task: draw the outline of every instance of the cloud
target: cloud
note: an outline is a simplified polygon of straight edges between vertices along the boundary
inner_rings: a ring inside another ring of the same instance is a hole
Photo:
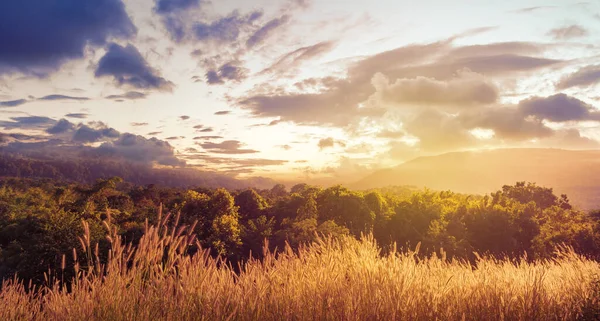
[[[514,43],[505,43],[463,47],[453,45],[453,39],[422,45],[411,45],[398,48],[360,59],[350,64],[346,71],[346,78],[340,79],[327,78],[313,79],[310,92],[289,91],[283,88],[262,91],[242,97],[237,101],[240,107],[250,111],[254,117],[278,117],[282,120],[302,124],[343,127],[347,128],[364,120],[380,118],[386,113],[386,108],[380,104],[369,103],[369,100],[376,91],[373,81],[374,74],[382,74],[393,83],[400,79],[399,85],[414,100],[427,101],[428,97],[418,97],[416,93],[433,91],[438,95],[433,98],[437,103],[447,96],[454,105],[466,100],[472,104],[494,102],[498,95],[494,84],[484,80],[494,77],[515,77],[524,73],[548,67],[563,62],[559,60],[525,55],[529,52],[540,53],[544,51],[543,46]],[[460,92],[450,92],[458,86],[462,86]],[[480,93],[476,88],[483,89]]]
[[[230,43],[236,41],[240,35],[240,33],[257,20],[262,17],[263,13],[260,11],[254,11],[246,15],[240,15],[239,11],[236,10],[229,14],[229,15],[209,23],[196,23],[193,27],[193,32],[196,40],[203,41],[210,41],[219,44]]]
[[[66,114],[65,117],[72,118],[80,119],[84,119],[88,117],[89,115],[90,114],[82,113],[68,113],[70,114]]]
[[[457,72],[457,76],[446,81],[440,81],[432,78],[424,77],[408,78],[398,79],[392,83],[382,74],[378,73],[373,78],[373,83],[382,99],[387,102],[432,105],[474,105],[489,104],[494,102],[499,98],[498,90],[495,85],[480,75],[466,70]]]
[[[105,97],[106,99],[117,100],[133,100],[142,99],[146,98],[147,95],[145,93],[134,91],[130,91],[123,94],[114,95],[110,95]]]
[[[284,145],[279,145],[275,147],[277,147],[287,151],[292,149],[292,147],[290,145],[286,144]]]
[[[12,129],[45,129],[56,124],[58,122],[52,118],[41,116],[25,116],[21,117],[11,117],[9,121],[0,121],[0,127],[7,130]]]
[[[160,131],[156,131],[154,132],[150,132],[146,135],[150,136],[154,136],[163,133]]]
[[[90,0],[86,1],[74,0],[50,1],[21,0],[17,1],[0,1],[0,8],[0,56],[0,74],[19,72],[30,75],[45,76],[57,70],[68,60],[84,58],[85,49],[88,45],[97,46],[104,46],[109,39],[116,38],[127,39],[133,36],[137,32],[136,28],[125,11],[125,6],[121,0]]]
[[[151,67],[142,56],[135,46],[130,44],[124,47],[112,42],[108,47],[106,54],[100,59],[95,72],[96,77],[110,76],[114,77],[119,86],[126,85],[141,89],[158,89],[168,91],[172,90],[174,84],[159,76],[158,72]]]
[[[190,119],[190,116],[186,115],[183,115],[179,117],[180,119],[184,121]]]
[[[14,107],[22,105],[28,102],[26,99],[17,99],[19,100],[4,101],[0,101],[0,107]]]
[[[197,130],[197,132],[204,133],[212,132],[215,130],[212,128],[202,128],[204,129]]]
[[[38,100],[49,101],[71,100],[76,101],[86,101],[91,99],[87,97],[76,97],[63,95],[55,94],[51,94],[53,95],[49,95],[39,98],[38,99]]]
[[[290,18],[288,15],[283,15],[282,17],[276,18],[271,20],[264,25],[253,33],[247,41],[246,43],[247,47],[251,48],[261,43],[267,39],[275,30],[288,22]]]
[[[539,142],[541,144],[560,148],[571,149],[596,149],[600,147],[600,142],[581,135],[580,131],[577,129],[571,128],[573,129],[568,129],[556,131],[554,136],[545,139]]]
[[[195,140],[206,140],[217,139],[221,139],[224,137],[220,136],[198,136],[193,138]]]
[[[146,126],[149,124],[146,122],[134,122],[130,123],[131,126],[138,127],[142,126]]]
[[[198,160],[202,161],[206,163],[219,165],[230,166],[240,168],[245,168],[283,165],[289,162],[285,160],[250,158],[238,158],[216,157],[204,153],[198,152],[190,152],[179,156],[188,160]]]
[[[65,157],[72,153],[76,153],[80,156],[93,157],[111,157],[144,163],[150,165],[156,163],[161,165],[176,166],[185,166],[186,162],[177,158],[174,153],[174,149],[168,142],[155,138],[147,139],[141,136],[128,133],[121,133],[101,122],[94,122],[74,124],[65,119],[57,121],[50,118],[37,116],[14,117],[11,122],[0,122],[0,127],[36,130],[41,130],[50,135],[35,137],[38,141],[30,143],[14,142],[8,144],[8,149],[17,152],[27,150],[41,152],[48,148],[48,152],[57,153]],[[90,146],[89,143],[100,143],[98,147]],[[19,139],[26,140],[24,137]]]
[[[75,130],[75,125],[67,120],[65,119],[60,119],[55,125],[47,129],[46,132],[50,134],[59,134]]]
[[[434,109],[427,109],[416,116],[405,124],[406,131],[412,135],[418,138],[417,146],[421,151],[435,153],[439,153],[464,148],[472,145],[476,143],[475,138],[470,135],[468,130],[460,120],[456,117]]]
[[[466,113],[460,115],[455,119],[464,129],[469,130],[477,128],[490,129],[494,131],[494,137],[498,139],[510,141],[519,141],[552,136],[553,130],[549,128],[539,119],[527,119],[527,116],[522,113],[518,106],[494,106],[477,110],[472,110]]]
[[[368,97],[362,96],[362,92],[347,92],[344,90],[337,89],[319,94],[287,94],[270,96],[268,95],[260,95],[247,98],[239,102],[242,107],[250,110],[254,116],[263,117],[280,117],[280,121],[290,121],[300,124],[317,124],[337,126],[345,126],[354,121],[362,117],[371,116],[381,116],[386,111],[382,108],[359,108],[358,103],[365,100]],[[348,93],[345,99],[343,98],[342,93]],[[345,100],[348,104],[344,104]]]
[[[162,22],[173,40],[179,42],[186,36],[187,26],[184,20],[186,20],[185,14],[189,11],[200,7],[204,1],[198,0],[155,0],[154,12],[162,17]]]
[[[210,70],[206,73],[206,77],[207,83],[212,85],[217,84],[223,84],[227,81],[239,82],[243,80],[247,77],[247,69],[239,66],[237,62],[230,62],[225,64],[224,64],[217,70]]]
[[[206,142],[197,144],[204,149],[214,153],[223,154],[245,154],[258,153],[258,150],[248,149],[242,149],[242,142],[235,140],[227,140],[220,143]]]
[[[471,45],[454,48],[449,51],[446,58],[456,59],[461,58],[481,56],[512,55],[530,55],[543,53],[548,47],[548,45],[528,42],[501,42],[497,43],[493,43],[482,45]]]
[[[518,9],[510,12],[515,13],[528,13],[532,12],[537,11],[548,9],[553,9],[557,7],[555,6],[537,6],[533,7],[529,7],[520,9]]]
[[[378,133],[377,132],[377,137],[381,138],[396,139],[406,136],[406,133],[403,131],[396,131],[388,130],[384,130]]]
[[[129,133],[123,133],[118,139],[109,141],[104,143],[94,151],[98,154],[122,157],[129,160],[146,163],[156,163],[160,165],[173,166],[185,166],[186,162],[177,158],[174,154],[174,148],[168,142],[153,138],[147,139],[142,136]]]
[[[114,129],[105,126],[101,126],[97,128],[89,127],[91,126],[80,124],[74,134],[72,139],[74,142],[85,143],[91,143],[98,142],[107,138],[116,138],[120,136],[120,133]]]
[[[524,100],[519,103],[519,108],[522,113],[527,116],[532,116],[554,122],[578,121],[589,120],[600,120],[600,112],[596,111],[595,108],[576,98],[561,93],[555,95],[543,98],[541,97],[535,97]]]
[[[330,137],[328,138],[320,139],[318,143],[318,147],[322,150],[326,148],[329,148],[334,147],[335,143],[334,139]]]
[[[164,14],[171,13],[177,11],[184,10],[200,6],[201,0],[156,0],[155,3],[154,11],[160,14]]]
[[[213,114],[215,115],[227,115],[231,113],[231,111],[218,111]]]
[[[329,51],[334,47],[335,43],[331,41],[325,41],[309,46],[302,47],[294,50],[284,55],[273,64],[260,73],[272,73],[270,72],[280,73],[292,70],[300,65],[305,61],[315,58],[324,54]]]
[[[578,25],[572,25],[554,29],[548,32],[548,35],[553,37],[556,40],[568,40],[583,37],[588,35],[590,33],[586,29]]]
[[[573,87],[584,87],[596,84],[596,83],[600,82],[600,65],[592,65],[584,67],[573,73],[563,78],[558,82],[557,87],[559,89],[567,89]]]
[[[344,147],[346,146],[344,142],[340,141],[337,141],[330,137],[326,138],[324,138],[319,140],[318,145],[319,149],[322,150],[327,148],[331,148],[335,146],[336,144],[342,147]]]

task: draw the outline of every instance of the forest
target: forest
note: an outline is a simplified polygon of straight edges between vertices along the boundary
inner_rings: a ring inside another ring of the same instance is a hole
[[[235,190],[199,188],[188,189],[153,185],[140,186],[126,183],[119,177],[100,179],[93,184],[65,183],[56,180],[7,178],[0,183],[0,279],[18,278],[36,284],[43,284],[48,271],[64,270],[67,281],[72,277],[73,266],[86,263],[82,256],[75,262],[72,252],[82,248],[80,238],[84,232],[83,222],[89,228],[90,244],[98,246],[104,264],[109,246],[103,221],[109,220],[126,243],[138,244],[146,226],[160,224],[158,212],[170,213],[166,224],[192,226],[199,245],[190,249],[190,254],[205,248],[214,257],[222,257],[235,266],[252,258],[261,259],[264,254],[263,246],[274,252],[284,250],[287,244],[294,250],[323,236],[360,238],[369,235],[387,252],[393,247],[408,250],[419,246],[421,256],[443,253],[447,259],[458,259],[474,262],[478,255],[515,259],[525,256],[529,261],[552,258],[557,247],[565,246],[590,259],[600,259],[600,211],[583,212],[571,205],[566,195],[554,195],[552,189],[522,182],[501,187],[498,191],[485,196],[460,194],[449,191],[418,190],[408,187],[393,187],[361,191],[350,190],[342,186],[325,188],[303,184],[295,185],[288,190],[280,184],[268,189],[243,189]]]
[[[584,212],[572,207],[566,195],[555,196],[552,189],[524,182],[504,186],[489,195],[473,195],[400,187],[355,191],[339,186],[325,188],[299,183],[288,190],[281,184],[268,189],[179,188],[153,185],[133,185],[118,177],[97,180],[94,184],[68,183],[47,179],[3,178],[0,190],[0,278],[0,320],[383,320],[597,320],[600,316],[600,211]]]

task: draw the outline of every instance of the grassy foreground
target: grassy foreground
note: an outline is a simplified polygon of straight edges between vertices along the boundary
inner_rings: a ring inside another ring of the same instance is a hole
[[[4,282],[0,298],[0,320],[531,320],[594,320],[598,318],[600,265],[565,249],[553,260],[531,263],[479,258],[475,267],[465,262],[449,262],[443,258],[418,259],[415,252],[396,252],[381,257],[376,241],[369,237],[358,240],[348,237],[337,239],[325,237],[295,253],[289,249],[277,255],[266,253],[263,261],[249,261],[239,273],[219,260],[211,258],[205,250],[191,256],[184,254],[195,241],[190,228],[168,229],[164,223],[156,227],[146,226],[146,232],[137,247],[125,246],[114,230],[107,225],[112,246],[107,265],[98,264],[98,250],[89,243],[89,234],[84,235],[81,241],[90,268],[76,267],[78,277],[67,292],[56,281],[52,287],[28,291],[17,281]]]

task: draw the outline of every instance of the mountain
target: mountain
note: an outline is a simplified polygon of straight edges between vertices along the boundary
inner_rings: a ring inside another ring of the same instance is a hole
[[[519,181],[534,182],[541,186],[552,187],[557,194],[567,194],[574,204],[584,209],[600,208],[600,150],[582,150],[578,151],[555,149],[496,149],[488,150],[449,153],[436,156],[420,157],[393,168],[378,171],[349,186],[356,189],[364,189],[394,185],[412,185],[439,190],[450,190],[458,192],[484,194],[498,190],[504,185],[509,185]]]
[[[93,183],[100,178],[104,179],[116,176],[121,177],[127,182],[137,185],[144,185],[153,184],[174,187],[203,187],[212,188],[223,187],[229,189],[238,189],[253,187],[261,189],[271,188],[278,183],[270,178],[254,177],[243,179],[239,179],[220,173],[209,171],[203,171],[192,168],[157,168],[144,164],[109,158],[89,158],[85,157],[69,158],[44,157],[44,158],[0,152],[0,177],[39,178],[45,178],[62,181],[67,181],[88,184]]]

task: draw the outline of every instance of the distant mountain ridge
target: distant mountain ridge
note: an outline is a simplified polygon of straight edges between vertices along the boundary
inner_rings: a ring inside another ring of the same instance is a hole
[[[41,178],[89,184],[93,183],[98,179],[104,179],[116,176],[123,178],[127,182],[137,185],[144,185],[153,184],[172,187],[197,187],[237,189],[252,187],[262,189],[271,188],[278,183],[270,178],[258,177],[253,177],[245,179],[240,179],[215,172],[198,170],[191,168],[157,168],[144,164],[109,158],[93,158],[89,157],[65,158],[48,157],[44,158],[33,157],[29,155],[21,155],[0,152],[0,177]]]
[[[435,156],[419,157],[396,167],[377,171],[349,186],[356,189],[364,189],[395,185],[412,185],[439,190],[450,190],[458,192],[483,194],[498,190],[504,185],[522,181],[534,182],[540,185],[554,188],[557,194],[566,193],[574,204],[584,209],[600,208],[600,150],[525,149],[496,149],[476,151],[447,153]]]

